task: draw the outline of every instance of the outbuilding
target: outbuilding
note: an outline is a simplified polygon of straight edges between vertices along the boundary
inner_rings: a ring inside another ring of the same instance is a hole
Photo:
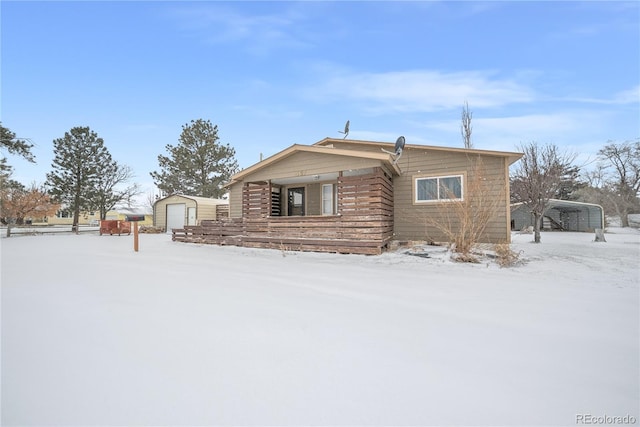
[[[604,212],[602,206],[595,204],[564,200],[550,199],[546,210],[543,216],[543,223],[541,228],[544,230],[556,230],[569,231],[592,232],[596,229],[604,229]],[[516,203],[511,205],[511,226],[512,230],[521,230],[534,225],[534,219],[533,215],[527,207],[522,203]]]
[[[158,200],[154,203],[153,211],[154,227],[163,227],[169,234],[173,228],[181,229],[186,225],[197,225],[203,220],[215,220],[228,215],[228,200],[193,196],[179,195],[175,194]]]

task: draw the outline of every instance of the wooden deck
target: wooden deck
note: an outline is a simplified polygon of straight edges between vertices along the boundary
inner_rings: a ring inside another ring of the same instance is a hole
[[[254,183],[245,186],[243,201],[243,218],[232,218],[213,221],[204,221],[198,226],[186,226],[181,229],[173,229],[173,241],[287,250],[363,254],[379,254],[386,249],[393,236],[393,194],[391,180],[381,169],[371,174],[349,177],[338,177],[338,215],[326,216],[269,216],[273,210],[270,183]]]

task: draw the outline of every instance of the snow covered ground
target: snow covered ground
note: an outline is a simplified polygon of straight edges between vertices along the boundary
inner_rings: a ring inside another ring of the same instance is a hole
[[[132,236],[64,235],[18,236],[1,239],[2,379],[2,425],[557,425],[578,425],[587,417],[634,417],[639,424],[639,329],[640,233],[632,229],[612,229],[605,243],[594,243],[592,233],[542,233],[542,245],[533,244],[531,235],[513,234],[513,247],[527,263],[503,270],[493,263],[459,264],[449,261],[441,248],[429,247],[431,259],[396,252],[373,256],[302,253],[173,243],[168,235],[140,235],[140,252],[133,252]]]

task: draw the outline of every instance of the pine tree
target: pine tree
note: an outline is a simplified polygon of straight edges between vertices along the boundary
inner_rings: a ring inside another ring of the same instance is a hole
[[[33,145],[23,138],[17,138],[15,133],[8,128],[4,127],[0,121],[0,149],[5,150],[12,154],[20,156],[31,163],[35,163],[35,156],[32,154],[31,149]],[[8,181],[12,171],[12,167],[7,162],[6,158],[4,156],[0,158],[0,190],[4,189],[9,184]]]
[[[219,144],[218,127],[211,124],[209,120],[199,119],[184,125],[177,146],[166,145],[169,156],[159,155],[158,160],[161,172],[150,172],[156,186],[166,194],[179,194],[215,198],[221,197],[225,192],[222,187],[238,169],[238,165],[235,159],[235,151],[231,146]]]
[[[101,166],[108,163],[111,157],[104,145],[104,141],[88,127],[74,127],[61,138],[53,140],[55,156],[52,163],[53,171],[47,174],[48,185],[50,189],[50,193],[58,202],[63,204],[73,211],[73,220],[72,231],[77,231],[79,218],[81,210],[89,210],[93,205],[98,181],[100,176]]]
[[[23,138],[17,138],[14,132],[9,129],[2,126],[0,121],[0,148],[5,149],[12,154],[18,155],[30,162],[35,163],[35,158],[31,151],[33,145]]]

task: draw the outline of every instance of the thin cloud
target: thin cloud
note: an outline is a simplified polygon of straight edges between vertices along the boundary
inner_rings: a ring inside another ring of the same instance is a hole
[[[620,91],[609,98],[572,97],[562,98],[561,101],[567,101],[591,104],[617,105],[632,104],[636,104],[640,103],[640,85],[639,85],[632,88]]]
[[[448,73],[426,70],[380,73],[359,73],[343,74],[332,77],[319,87],[307,91],[308,95],[320,99],[324,98],[328,100],[345,99],[363,103],[363,107],[371,113],[383,113],[430,112],[444,109],[459,108],[464,99],[475,107],[497,107],[509,104],[531,102],[534,98],[534,92],[529,88],[510,80],[497,78],[486,72],[468,72]]]
[[[245,13],[243,8],[230,8],[218,3],[194,6],[171,10],[171,17],[178,20],[178,24],[186,31],[201,39],[207,44],[217,44],[238,43],[243,45],[248,52],[261,55],[266,54],[275,49],[307,47],[309,43],[301,37],[297,30],[300,26],[300,22],[305,20],[305,16],[295,9],[282,10],[277,13]]]

